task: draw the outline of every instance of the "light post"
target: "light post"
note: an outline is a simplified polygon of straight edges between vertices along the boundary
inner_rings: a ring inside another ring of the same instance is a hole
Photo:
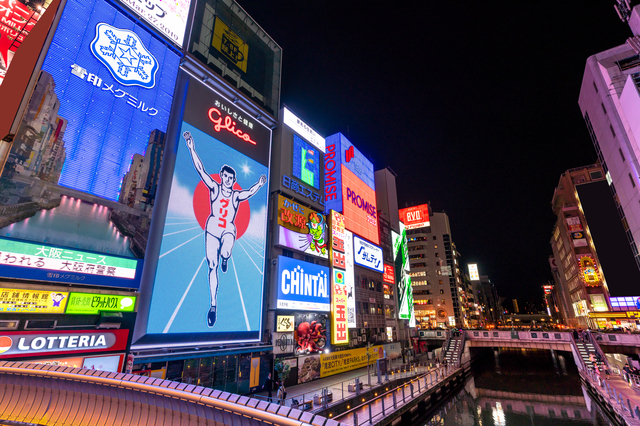
[[[370,379],[370,366],[369,368],[370,360],[370,353],[369,351],[371,347],[371,343],[369,342],[367,342],[366,351],[367,349],[367,364],[368,380],[368,384],[369,388],[371,388]]]

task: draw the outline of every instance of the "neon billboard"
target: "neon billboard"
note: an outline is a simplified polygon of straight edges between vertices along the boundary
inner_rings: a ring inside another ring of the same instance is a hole
[[[429,211],[429,204],[422,204],[422,205],[401,209],[399,211],[400,220],[404,223],[407,230],[410,230],[430,226]]]

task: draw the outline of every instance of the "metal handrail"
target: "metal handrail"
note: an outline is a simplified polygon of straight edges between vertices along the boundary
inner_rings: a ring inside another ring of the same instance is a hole
[[[294,426],[312,426],[308,423],[277,415],[272,413],[222,400],[185,391],[123,379],[127,376],[135,379],[142,376],[127,375],[119,373],[113,378],[93,376],[94,370],[78,369],[71,369],[75,372],[58,371],[45,369],[39,364],[31,364],[32,368],[0,366],[0,374],[23,375],[37,377],[48,377],[54,379],[75,381],[152,393],[174,398],[182,399],[196,404],[200,404],[224,410],[233,414],[279,425]]]
[[[585,369],[584,371],[587,379],[596,389],[600,388],[603,392],[599,392],[609,403],[616,413],[625,419],[628,425],[640,425],[640,407],[634,403],[632,404],[631,400],[626,394],[615,388],[609,385],[607,381],[600,378],[593,370]]]

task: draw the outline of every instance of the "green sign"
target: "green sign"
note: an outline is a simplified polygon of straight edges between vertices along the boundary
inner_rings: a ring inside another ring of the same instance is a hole
[[[76,293],[72,292],[67,303],[66,314],[98,314],[102,311],[109,312],[132,312],[135,310],[136,296],[112,295],[104,294],[82,293]]]
[[[401,234],[397,234],[391,230],[393,251],[395,261],[396,273],[396,282],[398,290],[398,300],[399,308],[398,317],[401,319],[409,319],[409,327],[415,327],[415,320],[413,300],[413,296],[411,278],[409,274],[410,269],[409,264],[408,248],[405,225],[401,222],[399,222]]]

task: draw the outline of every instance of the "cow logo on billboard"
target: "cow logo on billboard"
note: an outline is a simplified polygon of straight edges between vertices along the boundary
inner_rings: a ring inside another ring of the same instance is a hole
[[[189,151],[195,170],[208,190],[211,207],[206,223],[205,238],[205,254],[209,270],[208,278],[211,305],[207,315],[207,325],[212,328],[216,321],[218,285],[218,272],[226,273],[228,269],[228,261],[231,256],[238,232],[235,223],[237,214],[241,203],[246,201],[257,193],[267,181],[266,175],[261,175],[258,181],[249,188],[245,190],[235,187],[237,179],[235,169],[226,164],[222,166],[217,180],[206,172],[203,164],[195,149],[195,143],[190,131],[185,131],[183,135]]]
[[[114,27],[104,23],[99,23],[96,27],[96,35],[91,44],[91,50],[94,56],[107,67],[114,78],[121,84],[127,86],[137,85],[149,89],[155,86],[155,77],[158,70],[158,63],[155,57],[147,50],[139,36],[132,31]]]

